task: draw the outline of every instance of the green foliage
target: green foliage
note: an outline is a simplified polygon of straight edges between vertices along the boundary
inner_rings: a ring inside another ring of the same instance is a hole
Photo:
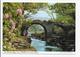
[[[54,6],[55,11],[60,14],[65,15],[72,14],[70,13],[75,13],[75,4],[73,3],[56,3]]]
[[[12,44],[13,42],[16,42],[16,41],[21,41],[21,44],[22,42],[25,42],[25,37],[23,37],[21,36],[21,28],[24,22],[24,21],[27,21],[24,19],[24,17],[23,17],[23,3],[3,3],[3,16],[4,18],[3,18],[3,49],[4,51],[14,51],[14,50],[18,50],[18,49],[16,49],[16,47],[13,47],[13,45]],[[26,49],[30,50],[30,48],[26,48]],[[31,23],[31,21],[28,22]],[[26,43],[27,44],[27,42]],[[24,49],[24,48],[23,48]],[[32,48],[31,49],[32,49]],[[34,49],[34,48],[33,49]]]
[[[75,22],[75,4],[73,3],[57,3],[55,4],[50,6],[50,10],[56,10],[53,12],[57,12],[56,13],[57,18],[52,20],[52,21],[59,22],[67,24],[74,24]]]
[[[58,18],[53,20],[54,22],[58,22],[68,24],[74,24],[75,22],[76,21],[71,18],[73,17],[67,16],[59,16]]]
[[[28,12],[37,13],[37,12],[39,9],[44,7],[48,5],[47,3],[24,3],[24,10],[27,10]]]

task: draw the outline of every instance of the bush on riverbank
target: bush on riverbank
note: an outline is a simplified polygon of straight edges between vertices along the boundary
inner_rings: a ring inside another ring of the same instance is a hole
[[[27,41],[27,37],[23,36],[21,36],[21,29],[22,25],[24,22],[25,21],[26,21],[23,16],[23,7],[22,3],[17,4],[19,3],[11,3],[13,4],[9,3],[4,3],[3,6],[3,50],[6,51],[13,51],[17,50],[15,51],[19,50],[30,50],[28,51],[32,50],[30,51],[35,50],[34,48],[30,46],[30,45]],[[21,45],[23,42],[26,44]],[[16,47],[20,47],[20,49],[18,48]],[[25,46],[23,45],[27,45]],[[23,48],[25,47],[25,49]],[[25,39],[26,39],[26,40],[25,41]],[[20,45],[22,46],[19,46]],[[29,47],[28,48],[28,46],[29,46]]]

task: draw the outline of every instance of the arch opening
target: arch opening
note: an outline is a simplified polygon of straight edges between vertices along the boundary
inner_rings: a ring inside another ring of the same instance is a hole
[[[32,24],[27,28],[28,36],[29,37],[33,37],[37,39],[44,40],[45,42],[47,35],[47,31],[44,25],[40,24]]]

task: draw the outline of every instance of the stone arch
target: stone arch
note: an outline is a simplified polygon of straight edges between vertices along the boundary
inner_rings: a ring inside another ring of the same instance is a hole
[[[37,21],[30,23],[32,24],[27,24],[25,25],[23,30],[22,33],[23,35],[24,31],[27,31],[29,27],[30,27],[35,24],[40,25],[44,28],[44,31],[45,35],[43,40],[45,41],[47,37],[47,30],[45,25],[43,24],[41,23],[43,22],[35,22]],[[23,28],[23,27],[22,26],[22,28]]]

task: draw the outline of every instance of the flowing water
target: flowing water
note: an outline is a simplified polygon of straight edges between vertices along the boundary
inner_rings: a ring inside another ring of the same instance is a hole
[[[38,51],[62,51],[62,49],[55,46],[46,46],[47,42],[46,44],[46,41],[38,40],[40,39],[31,38],[32,42],[31,43],[32,48],[33,47]]]

